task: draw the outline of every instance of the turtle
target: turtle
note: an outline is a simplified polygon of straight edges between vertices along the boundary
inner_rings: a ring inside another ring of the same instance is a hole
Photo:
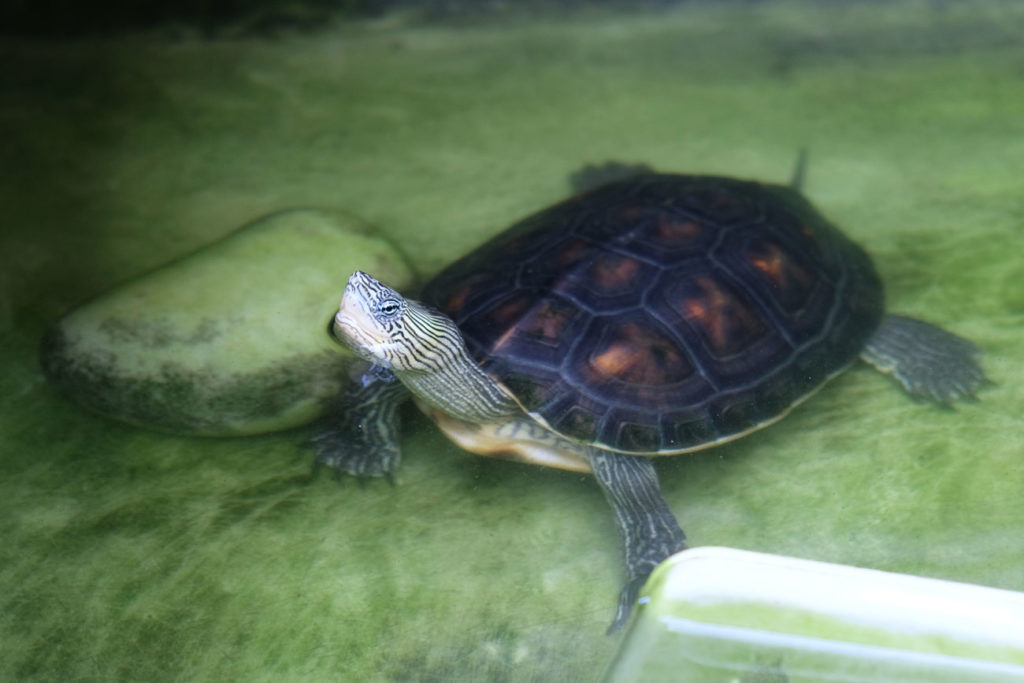
[[[414,300],[361,271],[349,275],[338,311],[328,325],[332,335],[366,361],[366,372],[343,398],[335,421],[315,438],[316,464],[359,477],[391,476],[400,462],[398,406],[410,396],[453,442],[469,452],[592,474],[614,512],[627,570],[609,633],[625,625],[644,581],[661,561],[687,547],[687,538],[661,493],[652,457],[683,454],[727,443],[774,423],[859,359],[894,377],[912,397],[945,405],[973,396],[985,379],[974,343],[930,323],[885,311],[883,285],[869,255],[816,210],[798,187],[802,163],[789,186],[718,176],[663,173],[644,165],[608,163],[572,175],[575,194],[516,223],[439,272]]]

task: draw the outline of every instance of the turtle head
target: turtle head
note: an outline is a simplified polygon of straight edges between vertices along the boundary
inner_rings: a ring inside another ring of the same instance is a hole
[[[379,366],[398,372],[428,372],[443,367],[446,358],[450,358],[452,345],[462,348],[461,336],[452,321],[444,315],[402,295],[365,273],[356,270],[349,278],[338,310],[331,325],[331,334],[361,357]]]

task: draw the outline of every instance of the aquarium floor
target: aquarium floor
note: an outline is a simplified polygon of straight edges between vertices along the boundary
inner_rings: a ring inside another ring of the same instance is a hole
[[[296,206],[340,207],[365,217],[403,245],[424,277],[513,220],[566,194],[566,174],[588,161],[645,161],[663,169],[785,181],[800,147],[811,152],[807,195],[876,257],[893,310],[928,318],[978,342],[993,385],[954,411],[911,403],[891,381],[864,368],[851,369],[780,424],[730,446],[658,462],[666,497],[695,545],[722,545],[1024,590],[1024,438],[1024,259],[1024,90],[1023,9],[1010,1],[970,3],[684,3],[675,9],[629,14],[582,10],[545,19],[493,18],[458,26],[422,25],[401,16],[327,27],[312,34],[215,42],[150,35],[63,43],[3,43],[0,122],[8,133],[0,159],[2,223],[0,258],[0,678],[10,680],[129,680],[594,681],[619,643],[604,634],[622,576],[615,526],[598,489],[584,476],[469,456],[450,445],[410,408],[397,485],[310,476],[309,429],[245,439],[207,440],[158,434],[115,424],[71,405],[44,382],[35,359],[42,330],[66,309],[270,211]]]

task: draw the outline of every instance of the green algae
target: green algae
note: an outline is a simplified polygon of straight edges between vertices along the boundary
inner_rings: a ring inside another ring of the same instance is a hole
[[[422,277],[514,220],[565,195],[567,173],[589,161],[647,161],[658,168],[784,181],[799,147],[811,150],[807,195],[877,259],[892,309],[933,320],[979,343],[994,386],[953,412],[914,404],[884,378],[855,368],[776,426],[727,447],[658,462],[667,499],[694,543],[724,545],[1024,590],[1021,502],[1024,356],[1021,245],[1024,97],[1018,83],[1024,52],[1017,42],[1024,16],[1017,4],[976,2],[690,4],[655,13],[580,12],[542,21],[485,22],[456,28],[385,22],[349,25],[276,41],[178,42],[151,40],[5,45],[0,122],[16,133],[3,157],[5,225],[0,252],[0,402],[2,511],[0,648],[14,678],[44,680],[595,680],[618,642],[603,635],[622,576],[613,520],[598,490],[584,477],[468,456],[452,447],[411,409],[398,487],[309,477],[308,431],[220,441],[170,437],[122,427],[81,411],[45,384],[33,358],[44,327],[75,304],[222,236],[229,227],[288,206],[336,206],[366,218],[408,252]]]

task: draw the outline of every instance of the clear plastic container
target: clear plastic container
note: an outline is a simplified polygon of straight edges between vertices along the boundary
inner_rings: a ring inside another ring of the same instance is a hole
[[[703,547],[680,552],[658,567],[645,586],[637,613],[606,679],[610,681],[660,681],[760,683],[799,683],[805,681],[951,683],[1024,682],[1024,593],[725,548]]]

